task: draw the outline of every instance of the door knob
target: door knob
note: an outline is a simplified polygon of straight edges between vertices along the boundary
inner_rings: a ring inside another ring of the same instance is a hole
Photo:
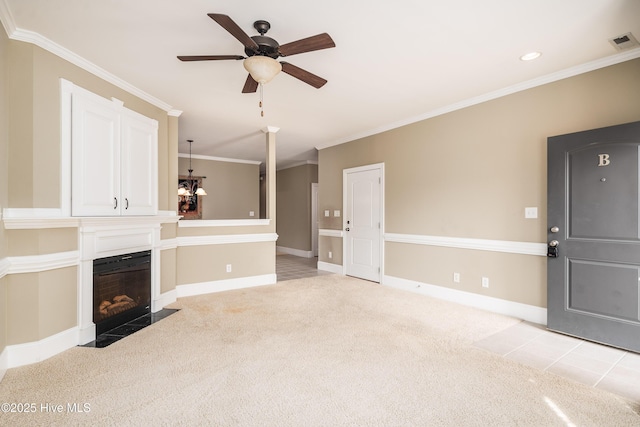
[[[344,229],[348,232],[349,230],[350,232],[350,228],[348,227]]]
[[[548,243],[548,249],[547,256],[551,258],[557,258],[558,256],[558,246],[559,242],[557,240],[553,240]]]
[[[559,231],[559,227],[555,226],[554,226],[550,228],[550,231],[553,233],[557,233]]]

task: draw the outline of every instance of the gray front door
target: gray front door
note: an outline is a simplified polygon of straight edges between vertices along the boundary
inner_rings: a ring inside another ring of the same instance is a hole
[[[639,204],[640,122],[627,124],[548,138],[548,240],[550,244],[548,263],[548,329],[623,348],[640,352],[640,255]]]

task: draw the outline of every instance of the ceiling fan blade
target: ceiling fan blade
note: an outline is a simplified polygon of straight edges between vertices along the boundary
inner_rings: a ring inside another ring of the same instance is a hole
[[[328,81],[320,77],[305,70],[286,62],[281,62],[282,67],[282,71],[316,88],[321,88]]]
[[[327,33],[323,33],[318,35],[292,42],[279,46],[279,51],[282,56],[288,56],[306,52],[330,48],[335,47],[335,43]]]
[[[246,47],[252,49],[258,49],[257,43],[250,37],[228,16],[223,14],[219,14],[209,13],[208,16],[216,22],[226,30]]]
[[[177,56],[178,59],[182,61],[197,61],[218,60],[240,60],[245,58],[243,56],[235,55],[201,55],[197,56]]]
[[[245,84],[243,88],[242,93],[255,93],[257,90],[258,86],[258,82],[255,81],[249,73],[248,76],[245,82]]]

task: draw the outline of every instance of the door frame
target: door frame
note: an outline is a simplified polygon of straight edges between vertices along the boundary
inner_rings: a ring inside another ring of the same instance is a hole
[[[318,226],[318,183],[311,183],[311,251],[312,257],[318,257],[318,235],[319,231]]]
[[[347,195],[348,193],[347,179],[349,174],[354,173],[372,170],[380,170],[380,202],[379,211],[380,219],[379,240],[380,270],[379,283],[383,285],[384,271],[384,240],[385,220],[384,216],[385,208],[385,172],[384,163],[377,163],[356,167],[343,169],[343,197],[342,228],[341,233],[343,237],[342,254],[342,274],[346,276],[347,270],[347,237],[344,230],[347,228],[345,211],[348,205]]]

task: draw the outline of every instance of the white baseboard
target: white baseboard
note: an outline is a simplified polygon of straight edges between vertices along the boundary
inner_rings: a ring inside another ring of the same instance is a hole
[[[175,289],[162,294],[158,298],[152,301],[152,312],[157,312],[161,310],[166,306],[177,301],[177,292]]]
[[[287,254],[306,258],[310,258],[314,257],[313,253],[312,251],[308,251],[297,249],[278,246],[276,246],[276,251],[279,252]]]
[[[35,342],[7,346],[2,354],[6,353],[6,368],[13,368],[39,362],[58,354],[68,349],[78,345],[78,329],[75,327]]]
[[[538,324],[547,325],[547,309],[540,307],[524,304],[453,289],[423,283],[406,279],[385,275],[383,279],[384,285],[409,291],[440,299],[449,301],[521,319]]]
[[[176,296],[179,298],[198,295],[252,287],[275,284],[277,280],[276,274],[267,274],[265,275],[255,276],[232,279],[214,281],[181,285],[176,286]]]
[[[8,368],[8,352],[6,348],[0,353],[0,384]]]
[[[318,270],[331,272],[337,274],[344,274],[343,267],[342,265],[335,264],[323,262],[319,261],[317,264],[317,268]]]

